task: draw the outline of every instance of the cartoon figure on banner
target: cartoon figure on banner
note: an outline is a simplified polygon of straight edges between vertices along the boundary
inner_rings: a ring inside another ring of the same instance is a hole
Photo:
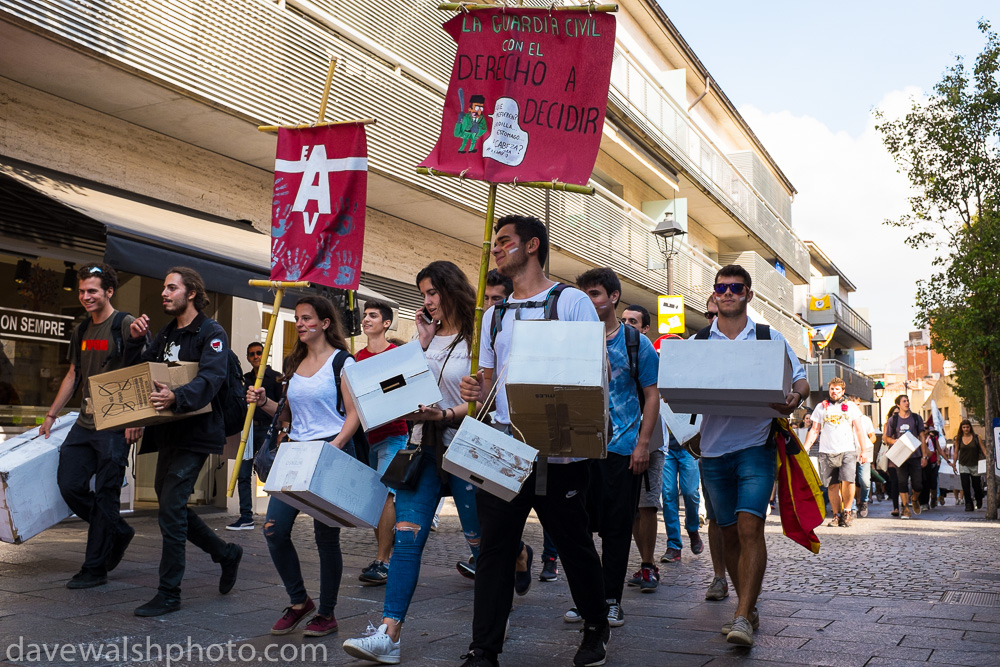
[[[476,146],[479,139],[487,132],[487,126],[485,114],[485,99],[483,95],[472,95],[469,101],[469,105],[467,110],[459,114],[454,130],[454,136],[463,140],[458,153],[464,153],[468,152],[473,153],[478,152]],[[465,110],[464,90],[460,87],[458,91],[460,108]]]
[[[498,99],[494,109],[494,113],[489,116],[493,119],[492,132],[483,143],[483,156],[495,160],[509,166],[519,166],[524,159],[528,144],[528,133],[522,129],[519,123],[519,108],[517,103],[513,98],[503,97]]]

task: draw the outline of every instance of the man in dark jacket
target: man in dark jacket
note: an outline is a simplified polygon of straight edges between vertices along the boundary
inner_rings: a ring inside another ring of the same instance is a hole
[[[227,530],[253,530],[255,526],[253,515],[253,490],[252,485],[253,457],[237,462],[241,466],[237,482],[240,512],[240,518],[226,526]],[[273,418],[262,410],[258,409],[254,413],[252,441],[247,443],[247,448],[251,450],[253,456],[257,456]],[[247,348],[247,359],[253,370],[243,375],[244,387],[248,388],[254,385],[262,361],[264,346],[258,342],[251,342]],[[262,386],[265,390],[266,400],[279,401],[281,397],[281,375],[265,364]]]
[[[211,556],[222,568],[219,586],[220,593],[228,593],[234,586],[243,549],[236,544],[223,542],[187,505],[196,480],[209,454],[222,454],[225,442],[223,417],[216,404],[211,412],[146,427],[141,453],[158,451],[154,486],[159,504],[158,519],[163,540],[157,596],[134,611],[136,616],[157,616],[180,609],[180,584],[185,570],[185,541],[189,540]],[[228,340],[222,326],[202,313],[208,302],[203,281],[197,271],[184,267],[174,267],[166,275],[162,295],[164,312],[175,319],[162,329],[149,345],[143,345],[149,333],[149,318],[144,313],[132,323],[125,351],[125,363],[185,361],[199,363],[198,375],[190,382],[174,389],[157,382],[149,401],[156,410],[170,409],[177,413],[194,412],[213,402],[225,382],[228,368]]]

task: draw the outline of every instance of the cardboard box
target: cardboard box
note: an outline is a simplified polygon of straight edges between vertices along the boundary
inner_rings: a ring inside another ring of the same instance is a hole
[[[63,499],[57,484],[57,473],[60,447],[77,419],[78,413],[70,413],[57,419],[51,429],[49,438],[45,439],[36,428],[0,443],[0,541],[15,544],[20,544],[70,516],[72,512]]]
[[[667,404],[661,401],[660,406],[660,417],[681,446],[700,435],[701,415],[695,415],[694,425],[691,422],[692,414],[674,412],[672,408]]]
[[[417,410],[420,405],[431,405],[443,400],[435,375],[430,371],[419,341],[413,341],[404,345],[384,352],[344,368],[342,384],[353,399],[359,415],[363,429],[367,431],[392,421]]]
[[[772,403],[783,403],[792,386],[792,370],[783,341],[736,341],[700,340],[661,347],[658,385],[661,395],[674,412],[768,418],[784,416],[768,406]]]
[[[605,458],[608,435],[608,371],[604,325],[599,322],[531,321],[515,321],[506,380],[506,394],[515,437],[538,449],[540,455],[560,457]]]
[[[538,454],[537,450],[475,419],[466,417],[445,453],[442,464],[444,470],[506,501],[512,500],[520,491],[525,481],[529,476]]]
[[[380,475],[373,469],[359,461],[353,456],[322,441],[308,442],[286,442],[280,446],[264,487],[265,492],[302,511],[328,525],[336,527],[377,527],[389,490],[380,482]]]
[[[156,390],[153,382],[160,382],[173,389],[185,385],[197,376],[198,362],[179,362],[163,363],[145,362],[136,365],[89,377],[90,393],[97,430],[145,426],[181,419],[200,414],[211,412],[211,403],[193,412],[177,413],[171,410],[156,411],[149,403],[149,395]]]
[[[900,466],[907,460],[914,451],[920,447],[920,443],[919,439],[907,431],[900,436],[888,451],[887,456],[895,465]]]

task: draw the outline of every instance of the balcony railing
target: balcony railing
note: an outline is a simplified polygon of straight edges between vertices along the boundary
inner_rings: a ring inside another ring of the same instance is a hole
[[[842,378],[846,384],[845,395],[858,396],[864,401],[873,401],[874,379],[841,362],[832,360],[824,360],[822,368],[822,384],[819,380],[819,362],[808,363],[806,367],[807,377],[813,395],[821,399],[826,398],[829,381],[835,377]]]
[[[772,249],[787,267],[804,279],[809,277],[809,254],[805,246],[779,218],[762,197],[721,151],[717,150],[691,120],[662,88],[656,84],[621,51],[616,50],[612,72],[610,101],[623,111],[652,137],[697,180],[721,202],[750,230]]]
[[[865,349],[871,349],[872,340],[870,324],[859,314],[837,296],[833,294],[828,294],[831,301],[831,308],[827,310],[807,310],[805,319],[810,324],[816,325],[821,324],[837,324],[839,332],[851,338],[853,343],[850,347],[857,347]]]

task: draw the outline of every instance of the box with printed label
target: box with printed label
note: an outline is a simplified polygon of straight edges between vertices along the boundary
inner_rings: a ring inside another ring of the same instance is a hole
[[[658,383],[661,396],[675,413],[740,416],[769,418],[784,416],[768,406],[773,403],[784,403],[792,385],[792,367],[783,341],[755,340],[749,341],[691,340],[661,347]]]
[[[342,385],[352,398],[357,409],[363,429],[367,431],[397,419],[418,409],[419,405],[431,405],[442,400],[437,378],[429,369],[419,341],[413,341],[404,345],[384,352],[344,368]]]
[[[322,441],[306,442],[286,442],[280,445],[264,488],[265,492],[333,527],[374,527],[378,524],[389,490],[381,483],[379,474],[372,468],[358,461],[356,457]]]
[[[608,370],[604,324],[599,322],[555,321],[526,321],[515,321],[506,378],[506,392],[514,437],[538,449],[540,455],[558,457],[605,458],[607,445],[608,399]]]
[[[900,466],[910,457],[910,455],[920,447],[920,440],[912,434],[904,431],[888,451],[887,456],[895,465]]]
[[[520,491],[525,481],[531,473],[533,464],[539,454],[537,450],[475,419],[465,418],[445,454],[441,465],[444,470],[506,501],[512,500]]]
[[[211,412],[211,403],[197,410],[183,413],[176,413],[172,410],[157,410],[150,404],[149,397],[155,390],[155,382],[161,383],[173,390],[192,381],[197,375],[199,366],[198,362],[172,362],[166,363],[144,362],[136,365],[89,377],[91,404],[97,430],[147,426],[185,418],[199,414]]]
[[[0,541],[15,544],[19,544],[53,526],[73,514],[61,496],[57,483],[57,473],[60,447],[77,419],[78,413],[71,413],[58,418],[52,426],[48,440],[39,433],[39,428],[35,428],[0,443]]]

